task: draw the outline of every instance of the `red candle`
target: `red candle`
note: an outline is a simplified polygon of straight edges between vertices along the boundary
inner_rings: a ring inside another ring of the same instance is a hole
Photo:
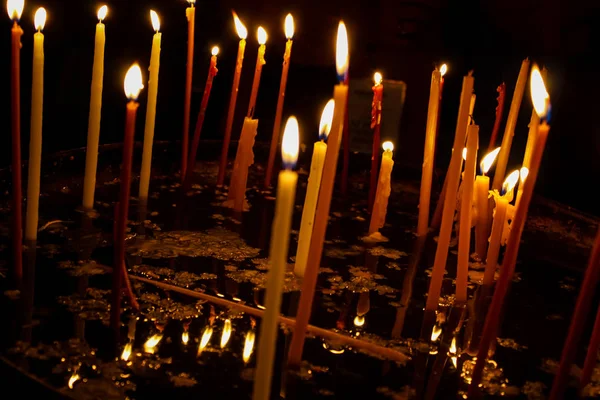
[[[501,271],[484,325],[476,364],[473,370],[472,380],[469,389],[468,397],[473,398],[477,390],[482,377],[483,369],[491,343],[495,340],[498,332],[501,311],[503,307],[504,301],[514,274],[521,237],[539,170],[550,126],[545,121],[539,125],[535,148],[532,150],[531,167],[527,179],[524,183],[523,191],[519,205],[516,210],[515,216],[511,224],[511,230],[506,247]],[[549,96],[546,90],[538,68],[533,66],[530,78],[532,97],[536,111],[541,118],[546,116],[549,106]]]
[[[118,213],[115,222],[115,232],[114,255],[112,296],[111,317],[111,326],[117,333],[120,326],[120,315],[121,293],[124,271],[126,222],[127,222],[130,192],[132,157],[135,128],[136,115],[139,104],[137,101],[139,94],[143,87],[141,70],[138,64],[134,64],[127,73],[124,84],[126,97],[130,100],[127,104],[126,113],[125,133],[123,145],[123,159],[121,168],[120,183],[120,196]]]
[[[185,180],[187,164],[188,164],[188,152],[189,130],[190,119],[191,97],[192,88],[193,68],[194,46],[195,16],[195,0],[187,0],[190,6],[186,10],[186,17],[188,21],[188,40],[186,72],[186,80],[184,104],[184,113],[183,130],[182,143],[181,166],[181,178],[182,182]]]
[[[13,21],[13,26],[11,32],[11,105],[12,163],[12,211],[13,221],[12,230],[13,252],[13,271],[16,282],[20,283],[22,276],[22,194],[21,167],[20,126],[20,54],[22,30],[18,23],[24,7],[24,0],[9,0],[7,6],[9,16]]]
[[[490,140],[488,147],[488,152],[492,150],[495,146],[495,144],[502,119],[504,106],[505,92],[505,83],[503,82],[497,89],[498,94],[495,121],[492,132]]]
[[[195,128],[192,144],[190,151],[190,156],[187,169],[190,173],[186,175],[184,182],[184,193],[189,190],[191,179],[191,175],[195,164],[199,142],[204,120],[209,99],[212,87],[213,80],[218,71],[217,66],[217,56],[219,52],[219,48],[215,46],[211,50],[212,55],[211,59],[203,96]]]
[[[378,71],[374,75],[374,80],[375,84],[372,88],[373,92],[373,96],[371,116],[371,129],[373,129],[373,139],[371,165],[370,178],[369,200],[368,207],[370,213],[372,211],[377,183],[378,164],[379,158],[380,128],[381,124],[382,102],[383,93],[382,76]]]

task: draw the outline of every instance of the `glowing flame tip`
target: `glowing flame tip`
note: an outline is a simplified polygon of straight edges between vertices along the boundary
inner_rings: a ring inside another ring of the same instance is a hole
[[[284,26],[285,35],[287,39],[291,39],[293,38],[295,29],[293,17],[291,13],[288,13],[285,19]]]
[[[266,43],[268,36],[266,30],[261,26],[259,26],[257,30],[257,34],[258,42],[260,45],[264,45]]]
[[[437,341],[442,332],[442,330],[440,326],[434,325],[431,336],[431,341],[433,342]]]
[[[142,74],[140,66],[136,63],[131,66],[126,75],[124,82],[124,87],[126,96],[130,100],[137,100],[139,94],[144,87],[142,80]]]
[[[155,350],[155,348],[162,339],[163,338],[162,334],[154,334],[148,338],[144,345],[144,351],[147,353],[153,354]]]
[[[245,338],[245,342],[243,352],[243,359],[246,364],[249,361],[252,354],[255,341],[255,335],[254,331],[248,331]]]
[[[465,162],[467,158],[467,149],[468,148],[464,147],[462,153],[462,157]]]
[[[387,141],[382,144],[382,147],[384,151],[388,151],[392,152],[394,150],[394,146],[392,142],[391,141]]]
[[[240,39],[246,39],[248,33],[247,29],[241,21],[235,11],[232,11],[232,12],[237,33]]]
[[[520,171],[516,170],[512,172],[512,173],[508,175],[503,184],[502,188],[504,192],[504,193],[508,193],[512,191],[516,185],[519,179],[519,172]]]
[[[201,354],[204,349],[208,344],[212,335],[213,331],[212,327],[208,326],[207,326],[204,331],[201,338],[198,349],[198,355]]]
[[[500,151],[501,147],[497,147],[497,148],[487,154],[482,160],[480,164],[481,170],[483,174],[487,174],[491,167],[495,161]]]
[[[24,7],[24,0],[8,0],[7,3],[7,10],[8,14],[11,19],[11,20],[16,21],[20,20]]]
[[[217,56],[218,55],[220,50],[218,46],[214,46],[211,50],[211,53],[213,56]]]
[[[533,105],[536,112],[540,118],[545,117],[548,111],[549,105],[549,95],[546,89],[544,81],[539,69],[537,65],[534,65],[531,70],[530,84],[530,88]]]
[[[346,27],[343,21],[340,21],[338,28],[337,34],[336,51],[336,68],[339,79],[343,81],[348,70],[349,57],[348,40],[347,32]]]
[[[105,4],[98,9],[97,16],[99,21],[102,22],[106,17],[108,12],[108,8]]]
[[[521,183],[524,183],[527,178],[529,174],[529,169],[526,167],[522,167],[519,172]]]
[[[287,169],[292,169],[295,165],[297,161],[299,150],[299,126],[296,117],[292,116],[288,118],[284,131],[282,142],[282,156],[284,167]]]
[[[39,31],[43,30],[46,22],[47,14],[46,10],[42,7],[41,7],[39,8],[38,8],[35,14],[34,21],[35,28],[38,32]]]
[[[379,72],[375,72],[374,75],[374,81],[375,85],[380,85],[382,82],[383,78],[381,73]]]
[[[324,108],[321,117],[319,127],[319,140],[326,140],[330,132],[334,112],[335,104],[334,99],[330,99]]]
[[[447,73],[448,68],[447,64],[444,63],[440,68],[440,73],[442,77]]]
[[[354,321],[353,322],[356,327],[362,327],[365,323],[365,317],[363,316],[359,316],[357,315],[354,319]]]
[[[80,375],[79,377],[78,373],[74,372],[69,379],[68,383],[68,387],[71,389],[73,389],[73,387],[74,383],[80,379]]]
[[[126,344],[121,355],[121,360],[126,361],[128,361],[131,355],[132,351],[132,342],[131,344],[130,342]]]
[[[189,332],[187,331],[183,331],[182,334],[181,339],[183,344],[186,345],[188,344],[189,340]]]
[[[231,336],[232,330],[231,321],[230,319],[226,319],[224,323],[224,325],[221,338],[220,347],[223,348],[226,346]]]
[[[150,15],[153,28],[157,33],[160,29],[160,20],[158,15],[154,10],[150,10]]]

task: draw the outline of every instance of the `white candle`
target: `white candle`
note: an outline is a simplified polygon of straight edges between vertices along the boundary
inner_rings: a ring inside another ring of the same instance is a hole
[[[378,231],[385,223],[388,202],[391,191],[391,175],[394,163],[393,158],[393,151],[394,147],[392,142],[387,141],[382,144],[384,151],[381,164],[379,177],[375,199],[373,207],[369,229],[369,235],[370,235]]]

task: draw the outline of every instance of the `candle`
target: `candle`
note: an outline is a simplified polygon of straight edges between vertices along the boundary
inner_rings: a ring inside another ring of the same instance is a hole
[[[392,142],[387,141],[383,143],[382,147],[384,151],[382,158],[381,166],[375,199],[369,227],[369,235],[374,233],[384,226],[386,217],[388,201],[391,191],[391,175],[394,163],[393,158],[393,151],[394,147]]]
[[[526,220],[545,146],[550,127],[545,120],[538,128],[536,145],[532,152],[530,172],[524,186],[520,205],[517,209],[511,225],[511,230],[508,240],[503,260],[503,264],[486,319],[475,366],[473,370],[472,380],[469,389],[469,399],[474,396],[481,380],[483,369],[491,342],[495,339],[498,332],[500,316],[505,297],[513,277],[522,233]],[[543,119],[549,112],[549,96],[538,68],[535,65],[532,69],[530,83],[533,102],[537,113]],[[566,363],[564,368],[562,363],[554,383],[553,392],[557,391],[558,396],[551,395],[551,400],[561,397],[564,382],[567,377],[571,362]],[[561,384],[559,376],[564,373],[561,387],[556,388],[557,384]]]
[[[493,284],[500,248],[503,244],[504,230],[507,220],[507,212],[509,203],[512,199],[512,194],[515,186],[518,180],[519,175],[519,171],[514,171],[504,181],[502,190],[503,194],[494,191],[494,197],[495,205],[491,235],[489,239],[489,249],[487,253],[486,264],[484,273],[483,284],[488,286]]]
[[[18,23],[20,19],[24,6],[24,0],[9,0],[7,4],[8,15],[13,21],[13,26],[11,32],[11,110],[12,174],[12,220],[13,266],[14,275],[17,282],[20,282],[22,275],[22,216],[21,209],[22,205],[21,172],[20,122],[20,54],[22,30]]]
[[[371,164],[370,177],[368,210],[371,212],[374,204],[376,188],[377,186],[377,177],[379,162],[379,151],[381,122],[382,102],[383,93],[382,76],[378,71],[374,75],[374,79],[375,85],[372,87],[373,95],[371,117],[371,129],[373,129],[373,138]]]
[[[501,146],[501,150],[499,155],[492,187],[497,190],[501,189],[502,180],[505,175],[510,153],[515,128],[526,83],[529,70],[530,63],[529,59],[525,59],[522,63],[520,71],[511,103],[508,118],[506,124]]]
[[[437,137],[437,135],[439,128],[439,123],[441,112],[442,98],[443,94],[444,80],[445,82],[444,77],[448,70],[448,66],[444,63],[439,69],[441,77],[440,78],[439,93],[438,108],[436,122],[436,128],[435,137]]]
[[[236,65],[230,98],[228,114],[224,136],[219,167],[217,182],[217,186],[222,186],[224,181],[230,140],[237,97],[239,84],[242,68],[245,49],[246,44],[247,30],[240,20],[235,12],[233,12],[234,21],[237,32],[240,39],[238,49]]]
[[[540,119],[534,108],[532,114],[529,125],[528,139],[526,144],[526,148],[522,165],[526,168],[529,168],[530,164],[531,154],[533,147],[535,144],[535,135],[537,131],[540,121]],[[542,78],[546,80],[546,75],[547,71],[544,67],[541,72]]]
[[[462,90],[454,142],[451,160],[446,179],[447,181],[440,232],[438,240],[433,270],[427,300],[426,309],[430,311],[436,310],[438,306],[438,302],[441,290],[443,276],[445,271],[449,245],[456,206],[456,197],[461,170],[462,160],[462,156],[460,151],[463,147],[467,130],[467,124],[469,117],[469,109],[471,101],[474,79],[470,73],[463,80]]]
[[[260,328],[255,379],[253,394],[253,400],[269,400],[277,340],[278,320],[280,314],[282,291],[288,256],[291,221],[293,213],[298,175],[292,170],[297,160],[299,148],[299,130],[298,123],[295,117],[290,117],[287,122],[282,141],[282,156],[284,168],[279,174],[277,189],[275,212],[272,228],[270,250],[270,268],[268,273],[265,300],[265,311]]]
[[[341,180],[340,185],[340,191],[342,196],[346,196],[347,191],[347,187],[349,164],[349,121],[348,104],[347,102],[344,117],[344,123],[342,141],[342,147],[344,151],[343,155],[342,172]],[[348,87],[349,83],[349,71],[346,71],[345,76],[345,80],[344,82]]]
[[[497,104],[495,116],[495,120],[491,135],[490,140],[488,147],[488,151],[491,151],[495,145],[497,137],[503,114],[504,107],[504,103],[506,87],[504,82],[499,86],[497,88],[498,95],[497,100]]]
[[[442,76],[441,71],[436,68],[432,72],[426,129],[426,133],[424,149],[424,155],[422,167],[422,176],[420,189],[419,212],[418,216],[417,235],[422,236],[428,233],[431,191],[431,186],[433,174],[435,150],[435,145],[437,130],[439,109],[441,93],[441,86]]]
[[[325,142],[330,132],[335,104],[334,100],[330,99],[323,110],[320,122],[319,133],[319,141],[314,144],[313,152],[305,199],[303,209],[298,242],[294,272],[296,276],[303,277],[305,270],[313,229],[314,218],[320,189],[324,163],[327,150],[327,145]]]
[[[212,54],[203,96],[195,128],[192,144],[190,151],[190,155],[187,167],[189,174],[186,174],[186,178],[184,182],[184,192],[190,189],[191,177],[195,164],[199,142],[204,120],[214,78],[218,71],[217,66],[217,56],[219,52],[219,47],[214,46],[211,51]]]
[[[119,207],[117,216],[114,222],[116,226],[115,231],[113,277],[111,316],[111,325],[114,330],[118,331],[120,328],[120,296],[124,273],[125,245],[125,240],[130,191],[132,158],[136,116],[137,110],[139,105],[137,101],[140,92],[143,88],[141,69],[138,64],[133,64],[127,72],[124,82],[124,87],[126,96],[129,100],[126,108],[126,115],[125,132],[123,146],[123,159],[121,168],[120,183]]]
[[[479,126],[473,124],[469,126],[467,136],[467,154],[463,178],[463,189],[461,202],[460,225],[458,247],[458,258],[456,284],[456,301],[459,303],[466,303],[467,299],[468,268],[470,252],[471,232],[471,221],[473,194],[479,137]]]
[[[253,82],[247,115],[250,118],[252,118],[254,114],[261,75],[263,65],[266,63],[264,56],[265,54],[267,37],[268,37],[267,33],[263,28],[259,26],[257,30],[257,35],[259,46]]]
[[[107,5],[100,7],[97,14],[99,22],[96,26],[94,56],[92,77],[87,141],[85,174],[83,188],[83,208],[89,210],[93,209],[96,180],[101,114],[104,67],[105,29],[103,21],[106,17],[108,10]]]
[[[336,63],[339,82],[334,88],[334,99],[335,105],[334,112],[325,160],[315,216],[313,231],[306,267],[296,320],[288,357],[288,364],[298,366],[301,360],[306,330],[310,317],[320,262],[322,256],[323,246],[328,220],[339,152],[342,135],[348,92],[348,87],[344,82],[344,76],[347,70],[348,62],[348,44],[345,23],[339,22],[337,38]]]
[[[37,31],[34,35],[33,66],[32,71],[32,94],[31,117],[28,178],[27,201],[27,206],[25,230],[25,239],[33,241],[37,239],[40,184],[42,139],[43,100],[44,56],[44,36],[41,31],[43,30],[46,19],[46,10],[42,7],[37,10],[35,14],[35,27]]]
[[[244,207],[245,193],[247,185],[248,170],[249,166],[253,164],[254,160],[253,146],[257,132],[258,120],[246,117],[243,125],[242,130],[238,144],[237,152],[231,177],[228,198],[224,205],[229,207],[233,207],[235,211],[240,212],[244,211]]]
[[[194,48],[195,14],[195,0],[188,0],[189,6],[186,10],[186,16],[188,23],[187,60],[186,67],[186,78],[184,104],[183,129],[182,140],[181,169],[181,182],[185,180],[187,166],[188,156],[189,127],[190,121],[191,97],[192,90],[193,70]]]
[[[146,115],[144,137],[139,189],[139,199],[141,204],[147,204],[149,188],[149,184],[151,168],[153,141],[155,126],[156,110],[160,61],[161,43],[160,22],[158,14],[151,9],[150,14],[153,28],[156,32],[153,37],[149,70],[150,74],[148,82],[148,94]]]
[[[522,167],[519,172],[520,180],[520,184],[518,189],[515,203],[515,207],[518,207],[519,205],[523,190],[525,181],[526,180],[528,175],[529,175],[529,169],[525,167]]]
[[[486,155],[482,160],[480,164],[481,172],[475,179],[475,207],[477,211],[475,234],[475,244],[476,252],[481,260],[485,260],[488,246],[488,238],[490,233],[488,203],[489,205],[489,188],[490,184],[489,177],[486,175],[493,164],[500,150],[499,147]]]
[[[288,14],[285,19],[284,26],[285,35],[287,39],[283,60],[283,65],[280,83],[279,93],[270,147],[269,155],[265,177],[264,186],[266,190],[271,185],[273,165],[275,160],[276,149],[279,138],[282,114],[284,102],[286,85],[290,62],[291,52],[293,42],[294,28],[294,21],[292,15]]]

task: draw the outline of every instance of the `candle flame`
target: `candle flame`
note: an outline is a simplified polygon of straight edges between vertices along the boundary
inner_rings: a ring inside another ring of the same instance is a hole
[[[264,45],[266,43],[268,36],[266,30],[261,26],[259,26],[257,30],[257,34],[258,42],[260,45]]]
[[[99,22],[102,22],[106,17],[108,12],[108,8],[105,4],[98,9],[97,15]]]
[[[527,178],[529,174],[529,169],[526,167],[522,167],[520,170],[520,180],[522,184],[524,183]]]
[[[153,28],[157,33],[160,29],[160,20],[158,15],[154,10],[150,10],[150,15]]]
[[[24,0],[8,0],[7,3],[7,10],[8,14],[11,19],[11,20],[16,21],[20,20],[24,7]]]
[[[324,349],[329,350],[332,354],[339,355],[344,353],[346,349],[342,348],[336,348],[330,347],[330,345],[325,342],[324,341],[322,345]]]
[[[440,68],[440,73],[442,77],[447,73],[448,68],[447,64],[444,63]]]
[[[487,154],[482,160],[480,164],[481,170],[483,174],[487,174],[489,170],[495,161],[500,151],[501,147],[497,147],[497,148]]]
[[[214,46],[211,50],[211,53],[213,56],[217,56],[218,55],[220,50],[218,46]]]
[[[73,373],[69,379],[68,383],[68,387],[71,389],[73,389],[73,387],[74,383],[80,379],[80,377],[77,372],[73,372]]]
[[[337,36],[336,49],[336,67],[338,76],[342,82],[348,70],[349,58],[349,53],[347,32],[346,27],[343,21],[340,21],[338,28]]]
[[[540,118],[545,117],[548,111],[549,105],[549,95],[546,89],[544,81],[539,69],[537,65],[533,65],[531,72],[530,83],[530,88],[533,105],[536,112]]]
[[[199,344],[198,351],[197,355],[200,355],[204,349],[208,344],[212,335],[213,331],[212,327],[208,326],[207,326],[204,331]]]
[[[246,28],[241,21],[235,11],[232,11],[233,16],[236,29],[238,35],[240,39],[246,39],[247,37],[247,33],[248,33]]]
[[[291,13],[288,13],[285,19],[284,26],[285,35],[287,39],[292,39],[294,35],[295,26],[294,25],[294,21],[293,17]]]
[[[220,347],[223,348],[226,346],[231,336],[232,330],[231,322],[230,319],[226,319],[224,323],[224,325],[220,343]]]
[[[504,193],[508,193],[512,191],[516,185],[519,179],[519,172],[520,171],[516,170],[510,174],[508,175],[503,184],[502,188]]]
[[[455,354],[457,353],[456,338],[457,337],[453,337],[449,350],[449,351],[451,354]]]
[[[147,353],[154,354],[156,346],[158,345],[161,340],[162,340],[163,336],[162,334],[154,334],[148,338],[144,345],[144,351]]]
[[[467,158],[467,149],[468,148],[464,147],[462,153],[462,157],[465,162]]]
[[[363,316],[359,316],[357,315],[354,319],[354,321],[353,322],[356,327],[360,327],[364,326],[365,322],[365,317]]]
[[[39,31],[43,30],[46,22],[47,14],[46,10],[42,7],[41,7],[39,8],[38,8],[35,14],[34,21],[35,28],[38,32]]]
[[[253,349],[255,341],[255,335],[254,331],[250,330],[251,331],[248,331],[245,338],[245,342],[243,352],[243,359],[246,364],[249,360],[253,351]]]
[[[142,73],[139,65],[136,63],[131,66],[126,75],[124,82],[124,88],[126,96],[129,100],[137,100],[140,92],[144,87],[142,80]]]
[[[181,339],[183,344],[186,345],[188,344],[189,340],[189,333],[188,331],[184,331],[182,334]]]
[[[392,152],[394,150],[394,146],[392,142],[391,141],[387,141],[382,144],[382,147],[384,151],[388,151]]]
[[[196,0],[187,0],[188,3],[192,6],[194,6],[196,2]]]
[[[379,85],[382,83],[383,77],[382,79],[382,74],[379,72],[375,72],[374,75],[374,79],[375,85]]]
[[[442,328],[436,325],[435,324],[432,330],[431,339],[432,343],[433,342],[437,341],[442,332]]]
[[[324,108],[321,117],[319,127],[319,136],[320,140],[325,140],[328,138],[331,128],[335,105],[334,99],[330,99]]]
[[[126,361],[128,361],[131,355],[132,351],[132,343],[130,342],[126,344],[121,355],[121,360]]]
[[[293,116],[288,118],[285,128],[282,141],[282,157],[284,166],[288,169],[292,169],[295,165],[297,161],[299,149],[299,127],[297,119]]]

